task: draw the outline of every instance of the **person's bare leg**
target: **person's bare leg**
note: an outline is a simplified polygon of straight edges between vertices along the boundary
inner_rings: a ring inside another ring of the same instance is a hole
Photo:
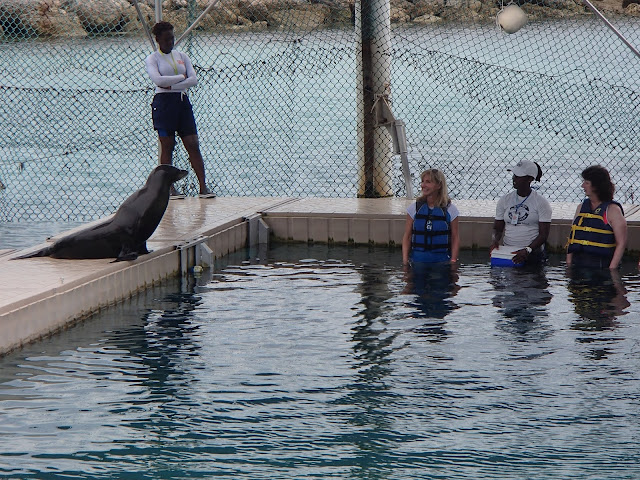
[[[160,164],[172,164],[172,157],[175,146],[175,136],[159,136],[160,148]]]
[[[159,136],[160,148],[160,158],[159,160],[160,164],[172,164],[172,157],[175,146],[175,136]],[[177,195],[177,191],[172,184],[170,190],[170,195]]]
[[[183,144],[188,154],[190,162],[199,182],[200,194],[205,194],[209,193],[205,183],[205,169],[202,155],[200,151],[198,135],[195,134],[182,137]]]

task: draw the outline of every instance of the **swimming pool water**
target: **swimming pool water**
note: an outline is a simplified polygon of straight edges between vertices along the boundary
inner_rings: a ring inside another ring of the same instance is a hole
[[[635,265],[625,265],[619,278],[571,277],[558,257],[542,272],[490,268],[486,252],[463,252],[459,269],[432,269],[412,278],[403,271],[398,250],[335,247],[277,246],[259,260],[243,251],[201,277],[172,281],[112,308],[75,327],[0,358],[0,479],[117,478],[145,479],[220,478],[463,479],[516,478],[640,479],[640,382],[638,375],[640,364],[640,278]]]

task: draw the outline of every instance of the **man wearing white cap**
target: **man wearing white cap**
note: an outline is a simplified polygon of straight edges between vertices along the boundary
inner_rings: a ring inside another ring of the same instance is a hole
[[[545,244],[549,234],[552,215],[551,205],[544,197],[530,187],[533,181],[540,181],[542,171],[538,164],[530,161],[521,161],[511,168],[514,191],[499,199],[496,209],[490,252],[499,247],[502,238],[503,245],[514,248],[513,264],[533,264],[542,263],[546,259]]]

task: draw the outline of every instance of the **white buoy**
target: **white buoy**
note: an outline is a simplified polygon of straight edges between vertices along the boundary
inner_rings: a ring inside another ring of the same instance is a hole
[[[509,34],[515,33],[523,27],[527,22],[528,18],[525,12],[518,6],[514,4],[510,4],[500,11],[497,16],[497,21],[502,30]]]

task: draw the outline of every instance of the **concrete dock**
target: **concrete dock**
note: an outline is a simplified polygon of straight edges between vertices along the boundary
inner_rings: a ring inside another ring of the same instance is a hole
[[[271,238],[282,241],[394,245],[400,247],[409,200],[401,198],[367,199],[345,198],[295,198],[223,197],[211,199],[188,198],[171,201],[159,227],[147,243],[151,253],[130,262],[115,262],[111,259],[87,260],[67,260],[44,257],[16,260],[12,258],[43,248],[44,244],[23,250],[3,250],[0,254],[0,355],[72,324],[171,276],[183,274],[194,265],[205,265],[234,251]],[[488,248],[496,203],[492,200],[455,200],[460,212],[460,235],[462,248]],[[566,241],[577,204],[552,203],[553,215],[549,244],[553,250],[561,250]],[[624,205],[629,227],[628,251],[640,251],[640,206]],[[46,240],[51,243],[74,230]]]

